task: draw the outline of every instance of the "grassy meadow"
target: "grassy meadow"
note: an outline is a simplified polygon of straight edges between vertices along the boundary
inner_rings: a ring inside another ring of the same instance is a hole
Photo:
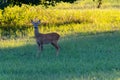
[[[76,2],[72,4],[68,3],[58,3],[55,7],[50,6],[46,8],[40,5],[36,6],[25,5],[25,4],[20,7],[18,6],[11,7],[11,6],[6,7],[4,10],[0,10],[0,80],[120,80],[120,9],[119,0],[109,0],[111,1],[106,0],[104,1],[101,9],[96,8],[97,3],[91,2],[90,0],[76,1]],[[49,44],[44,46],[44,50],[41,54],[40,58],[36,58],[37,46],[34,37],[34,30],[30,21],[32,19],[36,19],[36,18],[41,20],[41,24],[39,26],[39,30],[41,33],[58,32],[61,36],[59,41],[60,49],[59,55],[60,56],[56,57],[55,50],[53,46]]]
[[[120,49],[120,36],[119,38],[120,33],[118,32],[113,32],[109,33],[105,33],[93,35],[88,35],[84,36],[79,34],[75,35],[70,35],[60,39],[59,44],[61,46],[60,53],[58,57],[55,56],[55,49],[50,45],[46,45],[44,46],[44,50],[40,58],[36,58],[35,56],[37,52],[37,48],[36,44],[34,40],[25,40],[23,41],[19,39],[18,40],[2,41],[0,43],[1,44],[0,49],[0,79],[3,80],[34,80],[62,80],[119,80],[120,78],[120,61],[119,63],[120,57],[120,53],[119,55]]]

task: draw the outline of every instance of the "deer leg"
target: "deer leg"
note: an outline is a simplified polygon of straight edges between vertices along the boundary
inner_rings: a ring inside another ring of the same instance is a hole
[[[40,47],[41,47],[41,51],[43,51],[43,44],[41,44]]]
[[[59,47],[57,43],[56,41],[56,43],[52,42],[51,44],[56,48],[57,52],[56,51],[56,56],[58,56],[59,52]]]
[[[40,54],[43,49],[43,46],[38,42],[37,41],[38,47],[38,51],[36,55],[36,57],[39,57]]]

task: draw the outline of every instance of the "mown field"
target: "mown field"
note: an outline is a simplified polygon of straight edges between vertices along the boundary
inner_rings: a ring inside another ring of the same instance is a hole
[[[118,0],[110,1],[105,0],[101,9],[96,9],[96,3],[84,0],[85,1],[78,1],[72,4],[68,3],[60,3],[53,7],[46,8],[40,5],[36,6],[22,5],[21,7],[17,6],[12,7],[8,7],[3,10],[0,10],[0,80],[120,80],[120,8]],[[34,30],[30,21],[32,19],[40,19],[41,23],[39,26],[39,30],[41,33],[58,32],[61,36],[59,43],[60,47],[60,52],[58,57],[56,57],[55,50],[53,46],[49,44],[44,46],[44,50],[40,58],[36,58],[37,46],[34,37]]]
[[[19,40],[1,41],[0,44],[1,44],[0,49],[0,79],[3,80],[34,80],[62,80],[119,80],[120,78],[120,61],[119,63],[120,57],[120,32],[111,32],[107,33],[102,33],[94,35],[89,35],[83,36],[79,34],[75,35],[70,35],[60,39],[59,44],[61,46],[60,53],[58,57],[56,57],[55,53],[55,49],[50,45],[46,45],[44,46],[44,50],[40,58],[36,58],[35,56],[37,52],[37,48],[36,44],[34,40]]]

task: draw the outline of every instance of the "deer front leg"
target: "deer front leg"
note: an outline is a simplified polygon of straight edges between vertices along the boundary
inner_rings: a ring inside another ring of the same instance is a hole
[[[43,51],[43,44],[40,45],[41,51]]]
[[[39,57],[41,53],[42,50],[43,52],[43,45],[38,42],[37,41],[38,47],[38,51],[36,55],[36,57]]]

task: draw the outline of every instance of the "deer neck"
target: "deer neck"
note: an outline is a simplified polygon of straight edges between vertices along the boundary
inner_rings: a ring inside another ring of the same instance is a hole
[[[40,33],[39,32],[38,28],[34,30],[35,37],[38,37]]]

